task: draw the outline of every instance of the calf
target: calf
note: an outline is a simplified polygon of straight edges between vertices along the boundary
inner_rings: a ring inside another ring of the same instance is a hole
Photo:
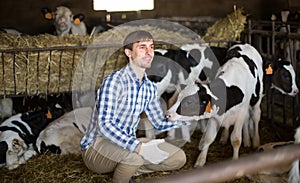
[[[5,166],[9,169],[13,169],[24,163],[31,157],[36,154],[34,147],[37,138],[40,132],[52,121],[57,118],[61,116],[64,112],[61,108],[55,107],[49,107],[46,112],[44,110],[33,112],[19,113],[9,118],[3,122],[0,126],[0,165]]]
[[[276,89],[284,95],[295,96],[297,95],[299,91],[296,82],[296,76],[293,67],[290,62],[286,61],[275,61],[264,58],[262,66],[263,68],[263,82],[258,85],[256,89],[263,88],[263,93],[259,95],[259,99],[257,96],[253,96],[250,102],[249,108],[250,116],[249,120],[247,120],[243,128],[243,133],[244,137],[243,138],[245,147],[251,147],[250,135],[252,140],[252,146],[255,150],[260,144],[259,130],[259,124],[261,111],[258,106],[261,102],[263,96],[272,88]],[[222,134],[221,143],[226,144],[229,136],[229,130],[225,128]],[[239,55],[231,55],[231,57],[237,56]],[[237,53],[236,51],[231,53]],[[253,110],[254,107],[257,110]],[[252,112],[255,111],[255,113]]]
[[[248,44],[238,44],[232,47],[231,47],[227,54],[226,62],[219,70],[217,74],[216,79],[211,82],[209,88],[202,84],[195,85],[195,83],[188,83],[188,90],[182,90],[181,96],[188,96],[198,92],[201,100],[209,100],[212,106],[217,106],[218,112],[208,119],[207,126],[199,145],[201,152],[197,159],[195,166],[204,166],[206,159],[209,146],[215,139],[218,131],[221,126],[225,127],[225,129],[229,129],[230,126],[234,126],[231,136],[231,143],[233,147],[233,158],[237,159],[239,155],[239,150],[242,139],[242,129],[245,122],[249,120],[250,115],[255,122],[260,119],[260,103],[263,91],[262,84],[263,77],[262,62],[262,58],[255,48]],[[168,112],[168,116],[171,120],[175,118],[180,119],[176,113],[176,109],[182,99],[181,97],[174,105],[175,107],[171,107]],[[249,104],[254,101],[257,102],[251,107],[251,111],[249,114]],[[193,118],[188,118],[189,120]]]
[[[47,153],[45,152],[56,154],[60,154],[62,155],[71,153],[74,154],[80,154],[81,150],[80,141],[87,128],[89,122],[91,118],[92,108],[90,107],[85,107],[81,108],[77,108],[65,114],[48,125],[40,134],[36,142],[36,145],[39,153]]]
[[[62,6],[58,6],[60,7],[57,7],[55,12],[50,12],[52,11],[47,8],[43,8],[42,11],[43,15],[44,14],[45,19],[52,20],[54,20],[55,32],[56,35],[61,36],[65,36],[70,34],[79,35],[84,36],[82,35],[87,35],[87,29],[85,23],[83,22],[84,16],[83,14],[79,14],[73,15],[72,11],[67,7]]]
[[[256,174],[246,176],[250,179],[256,182],[281,182],[296,183],[300,182],[299,171],[299,160],[297,160],[292,163],[286,163],[282,164],[279,166],[274,167],[260,171]],[[295,144],[299,144],[300,142],[300,127],[298,127],[295,132],[294,137],[295,141],[274,142],[269,143],[259,146],[257,150],[259,152],[265,152],[269,151],[288,145],[295,143]]]
[[[290,170],[292,165],[289,163],[284,163],[286,164],[282,164],[279,166],[274,167],[262,170],[257,173],[251,175],[247,175],[247,177],[255,182],[288,182],[288,178],[287,174]],[[258,147],[257,152],[266,152],[295,143],[292,141],[287,141],[285,142],[273,142],[262,145]],[[299,182],[297,181],[295,182],[291,182],[289,183],[294,183]]]
[[[165,95],[169,108],[172,104],[172,99],[176,97],[179,85],[189,82],[199,81],[200,82],[208,82],[214,78],[217,71],[220,65],[223,65],[226,54],[227,48],[212,47],[202,46],[198,44],[184,44],[178,49],[155,49],[155,56],[151,68],[147,70],[147,74],[152,81],[157,82],[161,80],[165,76],[168,71],[171,71],[172,75],[171,79],[168,85],[164,85],[167,87],[165,91],[169,94],[174,93],[174,96],[170,95]],[[185,111],[183,106],[181,108],[180,114],[191,115],[196,115],[203,109],[199,109],[199,100],[192,100],[192,101],[185,99],[183,103],[188,103],[188,105],[197,104],[193,106],[197,106],[193,111],[189,110]],[[181,128],[182,134],[182,138],[186,141],[190,142],[190,131],[191,126],[184,126]],[[175,129],[168,131],[168,139],[175,139]],[[196,111],[198,108],[200,111]]]

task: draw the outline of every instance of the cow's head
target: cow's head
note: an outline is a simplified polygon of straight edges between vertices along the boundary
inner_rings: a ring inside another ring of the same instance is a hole
[[[27,148],[27,146],[24,141],[20,138],[11,138],[13,139],[8,139],[5,141],[1,141],[0,144],[0,165],[7,165],[5,166],[9,169],[13,169],[19,166],[20,162],[20,157],[26,152]]]
[[[56,33],[58,36],[62,36],[67,33],[69,33],[70,30],[73,24],[78,25],[83,21],[85,17],[84,16],[83,14],[79,14],[73,15],[72,11],[68,8],[63,6],[60,6],[55,9],[57,10],[53,12],[48,8],[42,8],[42,12],[44,16],[45,19],[50,20],[54,20],[54,25],[56,29]]]
[[[264,72],[265,76],[269,76],[271,77],[271,81],[272,87],[284,94],[288,95],[293,96],[297,95],[299,91],[297,86],[296,83],[296,75],[293,67],[290,62],[286,61],[273,61],[266,59],[265,58],[264,65]]]
[[[42,130],[51,122],[60,117],[64,114],[64,110],[57,104],[53,104],[46,107],[46,108],[39,111],[29,112],[23,113],[21,117],[21,120],[25,121],[27,123],[31,126],[31,129],[35,137],[37,137]]]

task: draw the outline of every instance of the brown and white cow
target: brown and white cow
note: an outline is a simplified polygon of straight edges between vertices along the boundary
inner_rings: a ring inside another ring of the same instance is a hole
[[[76,35],[80,35],[82,36],[87,35],[87,29],[85,23],[83,22],[84,16],[83,14],[79,14],[73,15],[72,11],[67,7],[63,6],[56,7],[56,11],[52,12],[51,11],[51,10],[47,8],[43,8],[42,11],[46,20],[54,20],[55,32],[56,35],[61,36],[65,36],[71,34]]]

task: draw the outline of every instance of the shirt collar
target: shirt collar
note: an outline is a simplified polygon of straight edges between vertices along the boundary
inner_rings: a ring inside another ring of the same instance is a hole
[[[126,71],[129,75],[134,81],[138,81],[139,83],[139,80],[136,75],[136,74],[131,67],[130,64],[127,64],[125,68]],[[143,78],[142,79],[142,83],[143,83],[147,80],[148,80],[146,73],[145,73]]]

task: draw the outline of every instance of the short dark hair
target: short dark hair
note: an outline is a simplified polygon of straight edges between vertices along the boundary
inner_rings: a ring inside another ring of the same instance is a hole
[[[153,40],[153,36],[148,32],[143,30],[139,30],[132,32],[127,35],[123,42],[123,47],[124,49],[128,49],[132,50],[133,44],[142,40]]]

